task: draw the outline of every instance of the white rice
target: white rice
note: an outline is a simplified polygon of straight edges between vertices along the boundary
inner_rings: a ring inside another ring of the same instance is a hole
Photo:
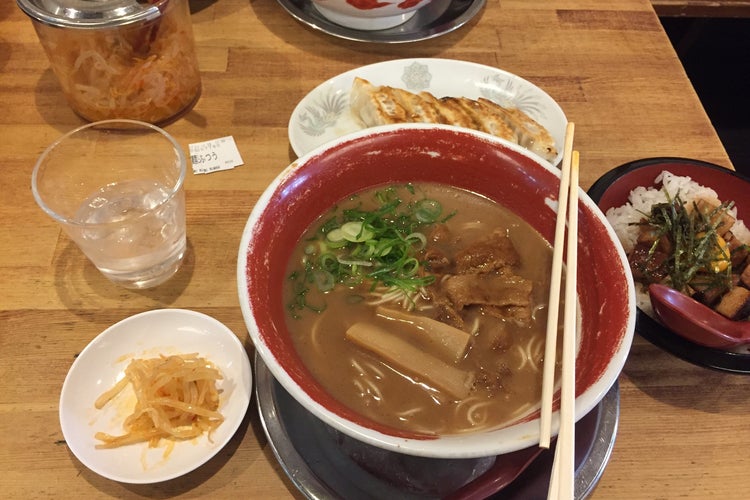
[[[647,187],[640,186],[632,190],[625,205],[607,210],[605,215],[615,231],[626,253],[630,253],[634,248],[639,230],[638,225],[631,225],[638,222],[651,211],[651,207],[655,204],[667,202],[667,193],[672,200],[677,193],[685,204],[690,204],[695,200],[703,198],[718,205],[722,202],[714,190],[696,183],[688,176],[678,176],[664,170],[654,180],[653,186]],[[750,232],[742,220],[736,220],[731,230],[735,237],[745,244],[750,244]],[[637,306],[652,317],[653,314],[648,294],[636,284]],[[735,206],[728,212],[736,219],[738,214]]]

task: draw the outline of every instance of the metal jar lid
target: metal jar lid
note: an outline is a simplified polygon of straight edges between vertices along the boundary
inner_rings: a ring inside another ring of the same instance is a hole
[[[16,0],[19,7],[34,20],[53,26],[82,29],[94,29],[114,27],[151,20],[161,15],[159,7],[169,0]]]

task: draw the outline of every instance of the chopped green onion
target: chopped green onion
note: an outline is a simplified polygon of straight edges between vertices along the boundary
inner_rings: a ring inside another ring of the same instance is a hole
[[[319,290],[324,292],[332,289],[335,285],[335,280],[333,274],[330,272],[322,269],[318,269],[313,272],[314,279],[314,283]]]
[[[442,212],[442,207],[440,203],[435,200],[427,199],[419,200],[415,205],[415,216],[420,222],[427,223],[432,223],[437,221]]]
[[[330,231],[326,234],[327,241],[334,243],[345,242],[345,236],[343,231],[341,228],[337,228]]]
[[[372,231],[366,228],[364,223],[360,221],[351,221],[343,224],[340,229],[342,232],[345,239],[352,242],[362,242],[367,241],[373,238],[374,234]]]
[[[406,204],[399,197],[398,187],[392,186],[377,191],[373,196],[378,206],[371,210],[363,210],[357,196],[351,199],[357,203],[351,208],[346,208],[323,222],[317,232],[317,244],[311,243],[305,248],[304,273],[294,272],[289,278],[296,280],[294,292],[295,296],[289,307],[298,313],[304,309],[323,310],[319,307],[307,305],[307,294],[311,286],[324,293],[334,288],[337,283],[351,288],[368,282],[372,290],[380,286],[408,294],[413,293],[434,282],[435,277],[424,273],[417,255],[428,244],[423,228],[439,222],[443,210],[441,204],[435,200],[425,198]],[[412,195],[417,192],[413,184],[399,187]],[[453,212],[442,220],[452,218]]]
[[[418,242],[419,244],[417,248],[418,250],[425,249],[427,241],[426,236],[422,233],[416,232],[408,235],[405,239],[408,242],[412,243]]]

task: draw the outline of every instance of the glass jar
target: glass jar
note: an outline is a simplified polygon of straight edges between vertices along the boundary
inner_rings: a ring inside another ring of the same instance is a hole
[[[69,104],[76,113],[90,121],[118,118],[125,118],[160,124],[173,119],[192,108],[200,95],[201,81],[195,50],[188,0],[17,0],[19,7],[31,17],[37,34]]]

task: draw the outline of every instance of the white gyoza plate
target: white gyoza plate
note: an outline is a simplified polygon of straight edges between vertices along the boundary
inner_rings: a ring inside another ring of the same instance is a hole
[[[401,88],[416,93],[426,90],[439,98],[446,96],[476,98],[484,97],[504,106],[519,108],[545,127],[554,138],[559,154],[551,163],[556,166],[561,159],[567,119],[563,111],[554,99],[537,86],[518,76],[496,68],[464,61],[432,58],[393,60],[360,67],[341,74],[319,85],[301,100],[292,113],[288,128],[289,139],[294,152],[300,157],[330,140],[364,128],[349,110],[349,95],[352,83],[356,76],[366,79],[376,86],[384,85]]]
[[[245,348],[234,333],[219,321],[202,313],[180,309],[160,309],[137,314],[112,325],[96,337],[79,355],[69,370],[62,388],[59,411],[62,430],[67,446],[85,466],[104,477],[125,483],[140,484],[153,483],[175,478],[193,470],[208,461],[232,438],[246,414],[252,391],[252,372]],[[135,398],[130,386],[99,411],[94,406],[95,400],[121,378],[130,359],[194,353],[212,362],[224,376],[216,385],[221,390],[219,410],[225,419],[209,438],[205,434],[196,439],[176,442],[173,448],[163,445],[151,449],[146,442],[111,449],[96,449],[95,433],[100,431],[115,435],[123,435],[122,422],[132,411]]]

